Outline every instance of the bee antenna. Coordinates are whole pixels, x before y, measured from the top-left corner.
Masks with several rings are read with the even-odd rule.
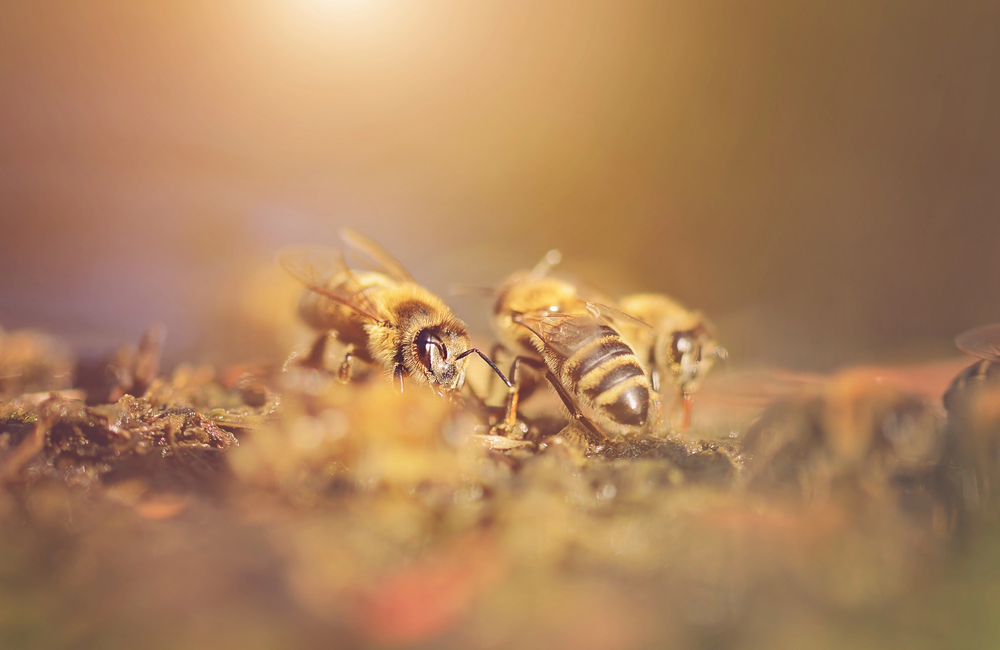
[[[486,355],[476,348],[471,348],[460,354],[456,357],[456,361],[460,360],[474,353],[478,354],[493,370],[498,375],[508,388],[512,388],[513,384],[509,381],[498,367]]]
[[[450,288],[450,293],[453,295],[468,295],[493,296],[497,290],[489,287],[461,284],[453,284]]]
[[[535,266],[531,273],[535,277],[544,277],[552,267],[560,263],[562,259],[561,252],[557,249],[553,249],[548,251],[541,261]]]

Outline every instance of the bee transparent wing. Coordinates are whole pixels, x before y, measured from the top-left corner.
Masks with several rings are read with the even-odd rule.
[[[1000,322],[966,331],[954,340],[959,349],[968,354],[991,361],[1000,361]]]
[[[617,323],[623,323],[630,326],[646,329],[652,329],[651,325],[640,319],[602,303],[592,302],[586,302],[587,311],[595,317],[609,325],[613,326]]]
[[[481,296],[491,298],[495,296],[497,288],[479,286],[457,283],[459,284],[452,284],[449,289],[449,293],[452,295],[470,295]]]
[[[278,254],[278,260],[282,267],[291,275],[312,290],[317,291],[324,289],[337,274],[344,272],[347,268],[342,256],[339,251],[317,246],[304,246],[292,246],[281,249]]]
[[[827,377],[821,374],[801,372],[777,368],[751,368],[731,371],[706,377],[698,393],[698,400],[724,408],[762,408],[770,404],[797,396],[816,394]]]
[[[278,261],[286,271],[310,290],[346,306],[363,316],[374,321],[386,320],[380,315],[380,311],[365,295],[365,289],[349,269],[340,251],[314,246],[293,246],[282,249],[278,254]],[[335,285],[332,281],[338,274],[343,274],[344,280]]]
[[[374,270],[385,274],[399,282],[414,282],[413,278],[403,265],[382,247],[370,238],[349,228],[341,230],[341,237],[344,242],[353,249],[362,253],[375,264]]]
[[[548,346],[561,355],[570,356],[582,346],[583,342],[598,335],[604,323],[588,311],[580,313],[565,313],[541,311],[527,314],[522,314],[519,318],[519,322],[533,332]]]

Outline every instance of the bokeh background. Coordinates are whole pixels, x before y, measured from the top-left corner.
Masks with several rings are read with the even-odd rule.
[[[822,369],[862,362],[952,355],[951,338],[965,328],[1000,318],[1000,3],[980,0],[960,2],[852,0],[829,2],[679,0],[672,2],[397,2],[389,0],[102,1],[47,3],[7,0],[0,13],[0,325],[53,330],[83,348],[112,347],[157,320],[169,327],[168,358],[267,356],[269,343],[241,333],[244,297],[270,282],[277,248],[306,241],[335,244],[340,226],[354,226],[385,244],[429,287],[444,294],[453,283],[490,286],[512,270],[531,265],[550,247],[562,248],[568,270],[607,291],[662,290],[711,314],[736,361]],[[486,304],[477,296],[453,297],[456,311],[486,338]]]

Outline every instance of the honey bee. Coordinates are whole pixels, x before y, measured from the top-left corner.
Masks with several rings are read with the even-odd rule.
[[[861,492],[873,496],[896,497],[902,507],[915,513],[925,513],[940,505],[946,491],[941,481],[941,462],[946,446],[943,412],[931,399],[890,385],[862,372],[846,371],[804,390],[801,394],[773,403],[751,426],[742,439],[742,448],[746,458],[746,477],[752,489],[789,489],[809,501],[821,501],[835,493],[848,494]]]
[[[550,251],[533,270],[516,274],[507,279],[495,293],[493,325],[502,345],[516,356],[511,372],[513,382],[505,422],[508,427],[513,425],[517,407],[519,364],[524,364],[544,371],[548,380],[574,418],[584,426],[589,442],[595,445],[607,444],[608,438],[580,409],[585,406],[605,426],[617,433],[629,433],[642,429],[650,420],[652,396],[648,379],[633,350],[603,316],[600,306],[582,299],[574,285],[548,276],[548,271],[562,259],[558,251]]]
[[[715,342],[714,328],[700,312],[687,309],[672,299],[662,294],[643,293],[626,296],[619,301],[618,308],[632,319],[621,319],[618,329],[622,336],[635,351],[640,360],[647,368],[652,389],[660,393],[664,377],[678,390],[674,405],[683,409],[681,427],[686,429],[690,422],[692,398],[701,381],[716,359],[725,359],[729,353]]]
[[[463,388],[465,375],[465,358],[474,353],[487,362],[506,384],[510,383],[488,357],[472,346],[466,325],[456,317],[440,298],[415,282],[403,266],[378,244],[357,232],[347,229],[340,234],[346,244],[370,258],[378,270],[366,271],[350,270],[341,252],[313,246],[297,246],[284,249],[279,254],[279,263],[307,288],[299,302],[299,316],[311,327],[320,333],[305,363],[321,368],[327,341],[331,335],[347,347],[339,371],[340,380],[351,380],[354,358],[381,368],[402,392],[405,376],[418,384],[429,384],[440,393],[451,393]]]
[[[959,373],[943,396],[943,402],[948,414],[949,434],[949,467],[966,513],[972,515],[992,515],[1000,502],[1000,324],[993,324],[968,331],[958,336],[955,341],[960,350],[981,359]]]
[[[943,398],[946,409],[951,413],[959,406],[959,402],[965,400],[970,394],[986,383],[990,383],[1000,378],[1000,324],[993,324],[966,331],[955,339],[956,346],[965,353],[981,359],[963,370],[953,381]]]

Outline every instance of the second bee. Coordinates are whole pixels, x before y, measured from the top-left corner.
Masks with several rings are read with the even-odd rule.
[[[558,251],[551,251],[532,271],[519,273],[508,278],[495,293],[493,326],[503,346],[517,356],[511,372],[514,385],[508,405],[505,426],[512,427],[516,416],[519,365],[524,364],[543,371],[573,417],[582,424],[592,446],[607,443],[607,435],[584,413],[583,408],[605,429],[613,433],[629,434],[644,430],[649,423],[654,400],[647,376],[632,349],[601,315],[599,307],[582,299],[573,285],[548,276],[548,271],[561,260]]]

